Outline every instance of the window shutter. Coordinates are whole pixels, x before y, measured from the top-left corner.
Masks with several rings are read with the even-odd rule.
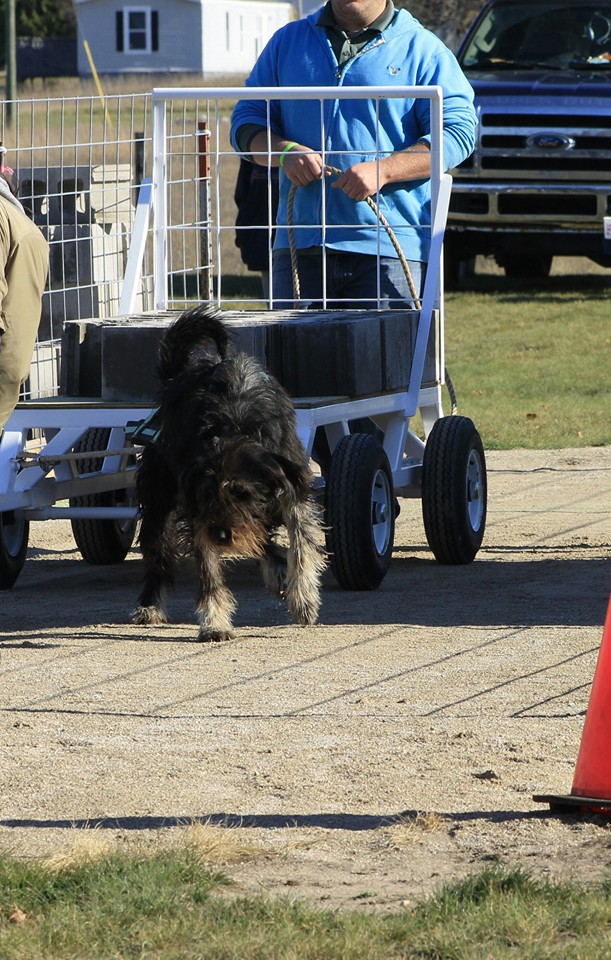
[[[158,11],[152,11],[151,16],[151,23],[152,45],[152,51],[154,52],[158,51],[159,47],[158,36]]]
[[[116,11],[116,48],[118,52],[123,52],[124,48],[123,39],[123,11]]]

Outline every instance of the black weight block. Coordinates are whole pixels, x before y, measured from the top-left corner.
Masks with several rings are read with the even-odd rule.
[[[227,311],[222,314],[237,349],[253,356],[296,397],[342,396],[354,398],[405,389],[408,383],[419,318],[418,311]],[[65,324],[62,345],[62,391],[65,395],[94,397],[117,402],[154,402],[157,391],[156,371],[159,343],[169,325],[178,315],[174,310],[105,320],[70,321]],[[428,343],[422,384],[439,382],[437,351],[439,317],[436,311]]]
[[[167,322],[155,322],[147,323],[137,322],[132,323],[105,325],[102,332],[101,371],[101,396],[104,401],[154,401],[158,388],[158,383],[156,373],[160,342],[168,326]]]
[[[60,382],[60,394],[65,396],[101,398],[101,381],[102,365],[101,352],[103,321],[96,320],[82,321],[75,321],[64,322],[61,345]]]
[[[295,395],[311,395],[343,394],[358,389],[362,393],[378,392],[380,388],[378,355],[382,354],[379,345],[379,320],[377,312],[353,311],[255,311],[225,312],[222,317],[232,332],[237,347],[253,354],[263,363],[263,359],[258,351],[249,350],[244,336],[245,328],[264,329],[266,342],[264,364],[267,370],[275,376]],[[238,330],[243,336],[239,339],[235,334]]]
[[[306,316],[302,313],[287,315],[283,322],[272,331],[272,336],[280,340],[281,360],[279,378],[293,396],[362,396],[381,392],[381,349],[379,335],[379,317],[377,313],[361,311],[329,312],[309,310]]]
[[[408,388],[420,317],[419,311],[411,311],[388,311],[380,314],[380,334],[382,349],[382,359],[383,391],[392,391]],[[439,382],[439,374],[437,356],[437,344],[439,336],[439,312],[434,310],[426,351],[421,385],[427,385]]]

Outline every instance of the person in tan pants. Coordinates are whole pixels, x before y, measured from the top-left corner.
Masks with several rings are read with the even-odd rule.
[[[41,302],[47,276],[49,260],[49,246],[39,228],[29,218],[9,185],[11,169],[0,167],[0,436],[18,401],[21,384],[27,378],[41,316]]]

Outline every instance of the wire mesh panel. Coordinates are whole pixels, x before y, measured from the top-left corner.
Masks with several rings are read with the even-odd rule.
[[[34,399],[59,393],[62,327],[66,321],[111,318],[117,316],[132,239],[140,185],[151,173],[151,94],[116,95],[118,96],[20,100],[0,107],[0,136],[6,165],[13,169],[19,184],[19,200],[49,242],[49,274],[42,304],[41,320],[29,378],[24,386],[21,399]],[[190,105],[189,110],[172,109],[170,119],[171,141],[170,215],[180,224],[172,246],[168,292],[180,302],[191,296],[208,297],[206,221],[208,203],[201,179],[204,174],[202,152],[206,146],[205,124],[198,121],[198,108]],[[134,304],[141,312],[152,308],[152,267],[150,231],[145,239]],[[201,200],[206,205],[203,223],[199,212]]]
[[[1,136],[7,164],[13,169],[18,180],[20,201],[49,242],[50,254],[47,287],[43,297],[41,321],[29,380],[25,385],[24,396],[34,398],[57,393],[59,381],[60,345],[63,324],[66,319],[112,316],[116,312],[134,215],[134,186],[143,173],[144,145],[150,125],[149,97],[142,96],[108,97],[104,103],[92,98],[24,100],[2,105]]]
[[[432,173],[433,207],[430,220],[422,225],[395,219],[395,223],[384,222],[388,211],[381,195],[368,201],[370,210],[367,218],[378,234],[377,256],[381,256],[390,242],[400,249],[416,232],[425,237],[425,248],[430,243],[441,174],[441,118],[439,90],[422,88],[307,88],[274,90],[222,88],[157,89],[153,91],[154,163],[153,167],[156,251],[154,300],[158,310],[168,307],[176,300],[177,288],[167,290],[163,277],[176,275],[176,259],[185,262],[183,234],[195,228],[204,247],[198,254],[198,263],[209,262],[212,296],[220,306],[236,306],[253,297],[263,306],[274,304],[265,282],[262,286],[260,273],[270,275],[277,197],[271,145],[257,158],[247,157],[247,166],[256,170],[260,198],[257,211],[251,210],[248,222],[236,222],[236,200],[239,193],[240,158],[229,143],[230,113],[241,98],[260,98],[269,124],[274,101],[296,99],[319,116],[321,144],[328,143],[334,116],[327,108],[336,99],[352,99],[371,104],[372,124],[380,128],[388,100],[412,96],[431,103],[431,111],[437,122],[432,132]],[[199,151],[201,195],[199,224],[184,210],[178,210],[176,197],[185,199],[184,176],[186,151],[183,138],[189,129],[189,122],[177,123],[177,117],[191,118],[191,126],[198,125],[205,130]],[[360,226],[338,222],[336,210],[341,191],[322,190],[315,221],[295,222],[294,233],[316,231],[322,238],[322,245],[334,240],[333,231],[353,229],[357,250]],[[329,152],[321,148],[326,178],[331,185],[340,168],[345,170],[358,159],[351,151]],[[240,254],[241,239],[248,232],[260,249],[256,267]],[[367,158],[378,163],[388,150],[376,143]],[[319,305],[326,306],[324,295]]]

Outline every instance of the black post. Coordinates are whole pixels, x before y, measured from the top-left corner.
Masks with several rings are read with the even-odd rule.
[[[6,81],[5,98],[7,102],[6,107],[6,118],[8,123],[12,122],[13,110],[13,102],[16,98],[16,29],[15,0],[5,0],[5,49],[6,71]]]

